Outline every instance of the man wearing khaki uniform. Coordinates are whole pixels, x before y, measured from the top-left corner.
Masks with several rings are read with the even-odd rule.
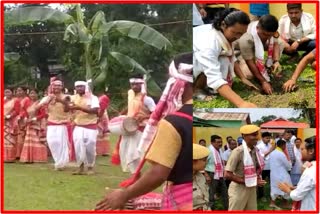
[[[225,168],[225,178],[232,181],[229,187],[228,193],[229,197],[229,206],[228,210],[257,210],[257,205],[256,186],[263,186],[265,183],[265,181],[261,179],[261,174],[260,161],[259,163],[255,145],[257,144],[259,133],[260,128],[254,125],[245,125],[240,128],[240,133],[242,134],[243,140],[242,145],[234,149],[232,152]],[[254,175],[256,178],[254,185],[248,185],[244,172],[245,165],[244,164],[245,149],[247,149],[252,160],[253,166],[255,170]],[[244,148],[244,144],[246,144],[246,148]]]

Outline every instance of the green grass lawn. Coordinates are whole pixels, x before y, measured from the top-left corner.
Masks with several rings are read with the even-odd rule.
[[[266,201],[262,200],[259,199],[257,202],[257,209],[260,211],[266,210],[265,211],[273,210],[274,209],[269,207],[270,199],[270,190],[269,186],[270,184],[269,180],[265,187],[265,190],[264,195],[268,197],[265,198],[267,199]],[[216,201],[215,200],[215,204],[216,210],[223,210],[223,207],[221,199],[220,199]],[[281,207],[281,201],[279,200],[276,201],[277,206]],[[283,209],[285,211],[289,209]]]
[[[301,108],[315,108],[315,102],[316,80],[315,76],[316,72],[308,65],[306,69],[302,72],[297,82],[299,88],[295,92],[287,93],[283,93],[282,86],[292,75],[296,67],[297,63],[289,64],[287,63],[288,57],[284,55],[279,62],[282,66],[282,75],[283,75],[281,79],[276,79],[270,80],[274,91],[272,95],[265,95],[253,90],[248,89],[245,85],[241,83],[239,79],[234,79],[233,90],[238,94],[245,100],[251,102],[255,104],[261,108],[288,108],[292,107]],[[194,101],[194,108],[232,108],[236,107],[219,95],[217,97],[211,101],[207,102],[199,101]],[[257,86],[260,86],[256,82],[252,82]],[[313,80],[313,82],[308,82],[308,80]]]
[[[30,164],[12,163],[4,164],[4,206],[5,210],[90,210],[94,209],[96,203],[101,200],[105,192],[105,187],[112,189],[118,188],[119,183],[129,177],[129,173],[123,173],[121,167],[111,165],[109,156],[98,156],[96,161],[95,174],[90,176],[84,175],[71,175],[76,168],[71,166],[64,171],[53,171],[53,161],[46,164]],[[111,148],[113,148],[117,138],[114,136],[110,138],[112,142]],[[157,193],[162,188],[158,188]]]

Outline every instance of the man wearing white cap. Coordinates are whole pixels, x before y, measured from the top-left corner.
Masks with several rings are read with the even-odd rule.
[[[165,182],[161,210],[192,210],[192,191],[193,187],[192,182],[192,109],[192,97],[193,93],[192,76],[192,53],[186,53],[177,56],[169,66],[169,71],[170,77],[155,110],[152,114],[149,120],[141,141],[141,148],[143,152],[146,145],[146,156],[140,164],[133,178],[125,184],[127,188],[122,189],[118,189],[105,196],[105,198],[96,205],[96,210],[112,210],[121,208],[128,200],[147,193],[157,188]],[[147,160],[151,164],[146,172],[139,176],[144,164]],[[162,120],[163,115],[166,115]]]
[[[53,79],[52,77],[50,84],[48,92],[49,95],[43,98],[38,106],[39,109],[42,105],[47,108],[48,114],[47,131],[46,136],[48,145],[55,163],[55,170],[62,170],[66,165],[69,161],[69,150],[68,143],[69,143],[67,126],[70,122],[70,114],[67,109],[66,95],[64,95],[62,91],[63,87],[63,84],[61,80]]]
[[[256,145],[258,141],[259,133],[260,128],[255,125],[245,125],[240,128],[240,132],[243,138],[242,144],[233,150],[230,156],[225,169],[225,178],[232,181],[230,185],[228,190],[229,200],[229,206],[228,210],[257,210],[257,197],[256,192],[257,186],[262,186],[266,183],[261,177],[262,170],[264,169],[264,163],[263,159],[260,155]]]
[[[94,174],[93,169],[95,163],[96,153],[96,142],[98,133],[97,126],[99,105],[99,101],[97,97],[93,95],[90,91],[88,83],[84,81],[75,81],[75,87],[77,94],[72,97],[72,105],[70,105],[69,109],[74,111],[74,119],[75,127],[73,133],[73,139],[75,148],[76,160],[79,166],[79,170],[73,174],[83,174],[85,165],[89,166],[87,174]]]
[[[135,134],[127,136],[121,136],[121,139],[119,147],[119,152],[121,164],[122,168],[124,172],[129,172],[133,174],[137,168],[143,154],[139,152],[138,147],[144,128],[151,114],[155,109],[156,106],[154,100],[150,97],[146,95],[146,90],[145,81],[142,74],[137,74],[132,76],[129,80],[131,88],[128,92],[128,101],[127,116],[136,119],[138,123],[139,127]]]

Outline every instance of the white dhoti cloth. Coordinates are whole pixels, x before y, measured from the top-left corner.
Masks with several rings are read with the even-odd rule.
[[[138,149],[138,147],[140,140],[142,136],[142,132],[141,131],[137,131],[134,135],[126,136],[122,136],[122,138],[120,144],[119,153],[123,172],[129,172],[133,174],[136,170],[140,162],[141,158],[141,154]]]
[[[82,127],[76,126],[75,127],[73,133],[73,139],[74,143],[76,160],[79,165],[79,166],[83,163],[89,167],[93,167],[95,163],[96,155],[96,143],[97,139],[98,131],[97,129],[90,129]]]
[[[66,125],[48,125],[47,128],[47,142],[53,158],[55,163],[55,168],[62,168],[66,166],[69,161],[69,155],[68,138],[68,134]]]

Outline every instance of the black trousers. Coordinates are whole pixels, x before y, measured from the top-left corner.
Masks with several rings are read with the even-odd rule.
[[[207,171],[207,172],[211,179],[211,181],[209,185],[209,206],[211,210],[215,210],[214,201],[214,197],[215,193],[220,193],[223,205],[224,210],[228,210],[228,198],[227,187],[224,178],[220,178],[219,180],[215,180],[214,177],[214,173],[210,172]]]
[[[302,55],[304,56],[306,55],[314,49],[315,49],[316,45],[316,44],[315,40],[310,40],[308,41],[303,43],[299,45],[299,48],[298,46],[297,51],[304,51],[306,52]],[[286,53],[284,50],[284,53],[290,56],[292,56],[296,54],[297,54],[297,52],[291,53]],[[289,41],[288,44],[291,45],[295,41]]]
[[[257,198],[260,199],[265,196],[264,193],[265,195],[264,190],[264,186],[260,187],[258,187],[257,192]],[[270,182],[270,170],[263,170],[262,173],[262,178],[263,180],[267,180],[267,178],[268,178]]]

